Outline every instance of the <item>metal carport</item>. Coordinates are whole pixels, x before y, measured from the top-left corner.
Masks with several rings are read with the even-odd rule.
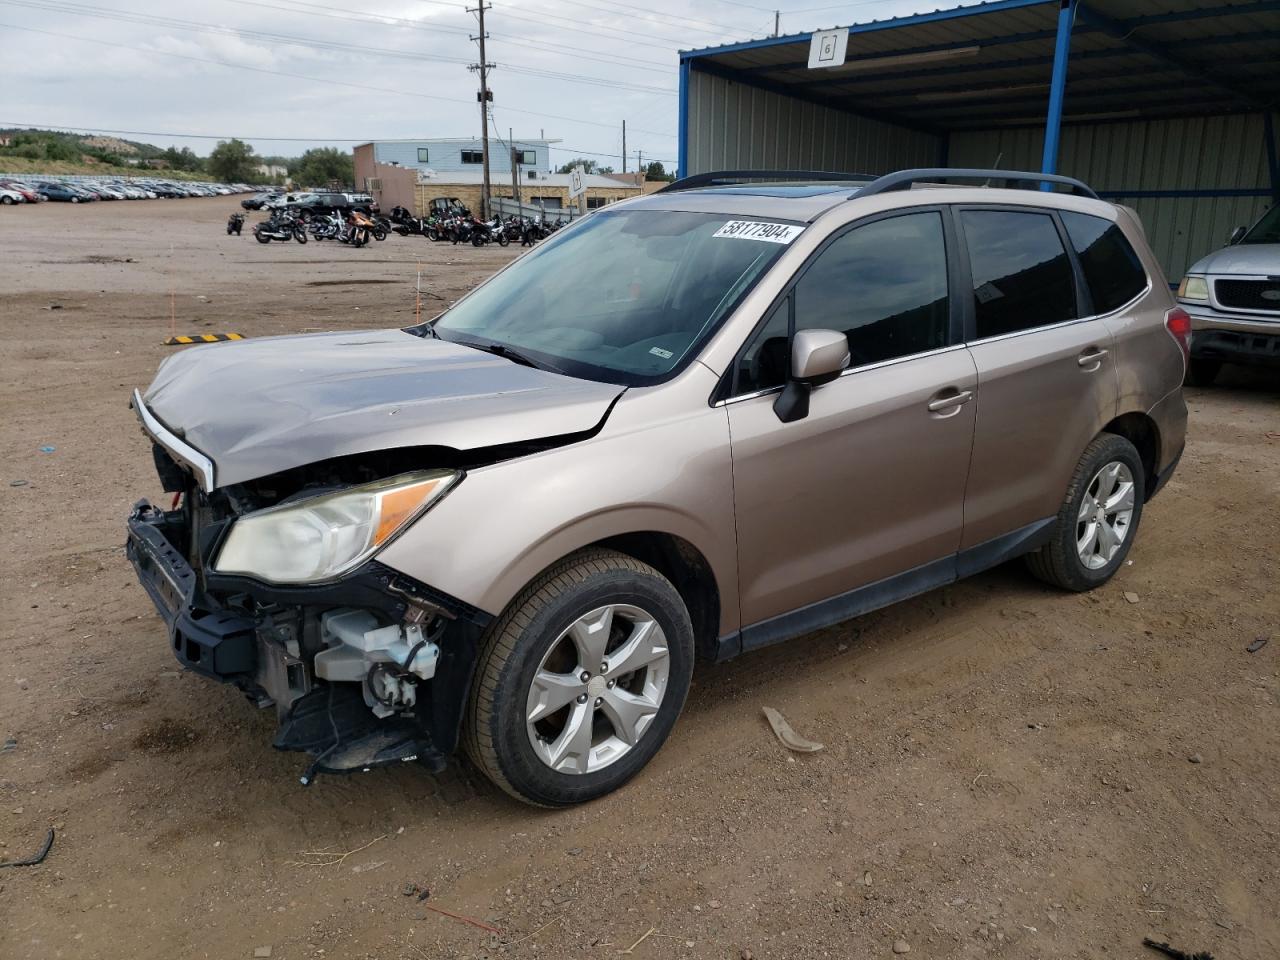
[[[1064,173],[1087,181],[1105,197],[1136,207],[1169,277],[1175,281],[1191,261],[1224,243],[1233,226],[1254,221],[1280,194],[1280,173],[1274,115],[1280,95],[1280,0],[1245,0],[1230,4],[1188,0],[994,0],[988,3],[849,26],[847,61],[840,67],[808,69],[810,33],[757,40],[680,53],[679,165],[681,176],[722,169],[805,169],[879,173],[912,166],[994,167]]]

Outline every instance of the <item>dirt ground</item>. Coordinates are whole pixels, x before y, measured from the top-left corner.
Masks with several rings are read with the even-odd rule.
[[[53,826],[58,839],[42,866],[0,869],[0,958],[254,958],[405,958],[558,957],[879,958],[907,945],[913,958],[1144,958],[1144,935],[1223,959],[1280,957],[1280,589],[1280,377],[1231,370],[1213,391],[1190,391],[1191,439],[1177,476],[1145,514],[1130,563],[1109,586],[1087,596],[1052,592],[1012,565],[844,625],[698,672],[685,714],[653,764],[623,791],[583,808],[551,813],[518,806],[462,766],[436,778],[409,766],[299,786],[303,757],[270,749],[275,715],[177,668],[151,606],[123,555],[124,517],[135,498],[161,494],[127,395],[150,380],[169,333],[238,331],[246,336],[411,323],[419,260],[430,313],[519,251],[454,247],[395,237],[359,251],[328,243],[266,245],[223,233],[234,198],[6,208],[0,222],[0,733],[0,754],[0,861],[30,855]],[[825,751],[790,756],[768,732],[760,707],[771,704]],[[406,883],[429,889],[429,900],[403,894]]]

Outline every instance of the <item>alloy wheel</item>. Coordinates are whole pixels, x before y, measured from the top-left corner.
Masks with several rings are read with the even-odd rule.
[[[667,690],[671,661],[666,636],[655,618],[640,608],[629,604],[610,604],[596,608],[577,619],[552,642],[534,674],[527,697],[526,724],[529,740],[538,758],[554,771],[570,774],[596,773],[624,756],[639,742],[658,714]]]
[[[1094,476],[1085,492],[1077,518],[1077,546],[1079,558],[1086,568],[1096,570],[1106,567],[1121,548],[1129,533],[1135,502],[1135,483],[1129,466],[1119,461],[1113,461],[1103,466]]]

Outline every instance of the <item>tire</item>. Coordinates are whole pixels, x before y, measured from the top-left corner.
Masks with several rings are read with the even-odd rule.
[[[75,204],[80,202],[80,198],[76,196],[72,196],[70,199],[71,203]]]
[[[270,244],[270,237],[260,230],[255,230],[254,233],[255,238],[262,244]]]
[[[1184,382],[1192,386],[1206,388],[1212,386],[1221,371],[1222,362],[1217,360],[1197,359],[1191,359],[1188,364]]]
[[[296,241],[301,244],[306,244],[308,241],[308,236],[305,227],[298,225],[293,228],[293,236]]]
[[[560,807],[591,800],[619,788],[639,772],[663,744],[682,709],[692,677],[694,642],[689,614],[673,585],[655,569],[624,554],[593,548],[570,556],[540,575],[509,606],[485,637],[467,709],[464,743],[469,756],[494,783],[515,798],[535,806]],[[605,662],[644,637],[651,663],[626,673],[619,663],[613,679],[594,665],[582,693],[574,694],[582,674],[583,648],[567,635],[571,626],[616,606],[610,629],[591,650],[605,649]],[[570,699],[537,721],[536,736],[526,719],[536,676],[561,675],[567,683],[543,688]],[[614,705],[636,704],[638,688],[657,711],[635,711],[630,744],[621,739],[613,721]],[[575,726],[599,741],[578,740],[588,754],[563,750],[556,766],[579,767],[575,770],[552,768],[557,743],[571,748],[573,718],[584,719],[594,726]],[[667,645],[661,654],[656,648],[654,628],[660,629]],[[641,622],[648,622],[647,633],[638,632]]]
[[[7,206],[8,205],[13,205],[15,202],[13,198],[8,196],[3,196],[5,197],[0,197],[0,202]]]
[[[374,240],[381,242],[387,238],[387,232],[384,227],[379,226],[372,229],[372,233]]]
[[[510,241],[504,232],[499,232],[496,236],[496,240],[501,247],[507,247]]]
[[[1144,504],[1146,475],[1139,452],[1128,440],[1115,434],[1102,433],[1089,444],[1076,467],[1054,527],[1051,540],[1037,551],[1026,556],[1027,565],[1033,575],[1049,584],[1074,592],[1090,590],[1108,582],[1123,563],[1136,536]],[[1107,499],[1128,505],[1129,517],[1121,523],[1124,506],[1113,513],[1107,512],[1105,522],[1085,509],[1085,503],[1107,487],[1108,480],[1102,473],[1118,466],[1120,482]],[[1105,523],[1107,530],[1122,530],[1117,544],[1107,553],[1107,538],[1102,528]],[[1095,530],[1094,548],[1083,553],[1092,526]],[[1129,483],[1129,496],[1123,496],[1123,485]]]

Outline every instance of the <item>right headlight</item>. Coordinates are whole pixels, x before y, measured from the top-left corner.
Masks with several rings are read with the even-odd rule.
[[[1204,276],[1188,274],[1182,279],[1176,295],[1180,299],[1205,301],[1209,300],[1209,290],[1207,280]]]
[[[246,575],[274,583],[315,583],[334,579],[362,564],[446,493],[461,476],[459,471],[437,470],[411,473],[249,513],[235,521],[212,566],[217,573]]]

